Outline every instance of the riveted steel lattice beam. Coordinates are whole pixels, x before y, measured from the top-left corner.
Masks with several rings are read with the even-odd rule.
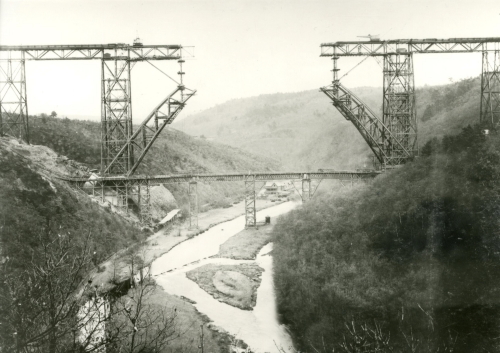
[[[28,112],[26,87],[25,56],[25,52],[0,52],[0,136],[7,134],[24,140],[29,143],[29,135]]]
[[[99,60],[103,57],[115,57],[124,60],[135,61],[164,60],[177,60],[182,57],[193,56],[193,47],[187,47],[179,45],[149,45],[135,46],[122,43],[113,43],[109,44],[70,45],[40,45],[8,46],[0,45],[0,52],[24,52],[26,55],[26,60],[42,61],[51,60]]]
[[[340,41],[332,43],[321,43],[321,56],[331,57],[332,56],[376,56],[395,55],[403,53],[417,53],[421,54],[430,53],[466,53],[490,51],[494,51],[497,43],[500,43],[500,37],[488,37],[484,38],[477,38],[425,39],[397,39],[391,40],[351,41]]]
[[[248,180],[249,174],[233,173],[235,174],[189,174],[167,175],[158,175],[154,176],[146,175],[134,175],[129,177],[123,176],[114,176],[96,177],[95,182],[110,185],[116,181],[127,180],[133,185],[137,185],[144,180],[149,180],[151,185],[188,182],[194,179],[201,182],[206,181],[210,182],[217,181],[243,181]],[[374,171],[320,171],[313,172],[271,172],[255,173],[251,176],[257,181],[288,180],[302,180],[306,173],[310,179],[332,179],[349,181],[352,179],[367,180],[372,179],[381,173]],[[83,177],[70,177],[61,175],[57,175],[58,178],[72,183],[84,183],[91,180]]]

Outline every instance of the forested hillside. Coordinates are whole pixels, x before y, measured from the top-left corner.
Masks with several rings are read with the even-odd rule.
[[[6,138],[1,138],[0,159],[0,252],[2,284],[0,288],[0,346],[6,349],[13,346],[16,339],[21,348],[24,340],[32,339],[29,334],[36,336],[35,332],[46,318],[38,300],[48,296],[46,283],[51,283],[57,292],[52,294],[59,300],[66,295],[68,300],[88,271],[114,252],[131,244],[145,239],[146,234],[119,216],[91,201],[86,195],[76,192],[64,183],[48,179],[38,172],[38,167],[31,162],[29,154],[23,157],[6,148]],[[66,261],[69,256],[73,262],[57,263],[55,258],[48,256],[48,251],[58,248]],[[47,270],[44,265],[52,266],[53,272],[35,273],[39,268]],[[76,271],[79,260],[86,256],[85,266]],[[29,281],[25,274],[36,276],[40,282]],[[19,331],[22,326],[26,332]],[[70,272],[74,277],[69,278]]]
[[[264,156],[272,157],[282,162],[286,169],[308,169],[327,168],[350,169],[363,166],[371,161],[371,152],[353,124],[345,120],[326,97],[319,89],[294,93],[283,93],[233,100],[175,122],[174,126],[192,135],[202,136]],[[420,147],[429,139],[459,132],[461,128],[477,121],[473,120],[479,110],[480,86],[479,79],[474,78],[447,85],[420,88],[416,90],[416,98]],[[367,105],[380,115],[382,107],[382,88],[365,88],[352,89]]]
[[[499,301],[500,249],[499,218],[500,136],[496,133],[484,135],[480,127],[468,126],[457,135],[431,139],[422,149],[422,156],[414,162],[380,176],[368,184],[333,194],[325,194],[280,219],[273,232],[276,289],[281,319],[290,327],[300,351],[352,352],[496,352],[500,350],[499,336],[500,318]]]
[[[279,170],[279,163],[271,158],[262,156],[258,157],[242,150],[201,139],[196,139],[174,129],[166,128],[157,140],[135,174],[151,174],[208,173],[262,171],[271,170]],[[85,163],[92,168],[100,168],[100,123],[94,122],[48,117],[44,115],[43,117],[30,117],[31,131],[31,143],[48,146],[57,152],[79,162]],[[243,186],[239,183],[204,183],[199,185],[199,199],[201,205],[222,206],[231,204],[237,199],[241,199],[243,194]],[[172,184],[167,186],[181,205],[187,203],[187,186]]]

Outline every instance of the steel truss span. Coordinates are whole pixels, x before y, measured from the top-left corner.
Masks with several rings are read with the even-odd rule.
[[[320,170],[316,172],[294,172],[239,174],[198,174],[176,175],[142,176],[108,176],[104,177],[94,176],[90,178],[76,178],[58,175],[56,177],[72,184],[78,188],[96,197],[100,197],[103,203],[109,197],[108,192],[112,193],[111,198],[115,200],[114,206],[129,212],[129,199],[136,203],[139,207],[141,222],[150,225],[152,221],[149,192],[149,188],[154,185],[173,183],[187,183],[189,199],[189,228],[193,229],[198,227],[198,195],[197,188],[198,182],[231,181],[243,181],[245,189],[245,227],[257,226],[256,213],[256,182],[276,180],[298,180],[302,182],[301,198],[304,203],[309,201],[314,195],[319,185],[323,179],[336,179],[342,183],[348,181],[352,185],[358,181],[368,180],[377,176],[381,172],[369,171],[344,171]],[[313,179],[319,181],[315,186],[311,185]]]
[[[418,155],[413,59],[413,54],[452,53],[482,53],[481,98],[480,121],[494,127],[500,125],[500,37],[487,38],[416,39],[354,41],[345,41],[321,44],[321,57],[332,57],[333,65],[333,79],[332,84],[321,89],[332,101],[334,105],[346,119],[351,121],[359,131],[374,153],[384,169],[400,165]],[[347,56],[382,56],[384,61],[383,70],[383,115],[380,119],[357,97],[340,84],[338,59]]]
[[[29,130],[25,67],[25,61],[74,60],[101,60],[101,175],[129,175],[133,174],[156,139],[165,126],[172,123],[185,106],[187,101],[197,91],[186,88],[183,82],[183,69],[184,58],[193,56],[193,48],[179,45],[129,45],[122,43],[113,44],[77,45],[8,46],[0,46],[0,135],[7,134],[21,138],[29,143]],[[177,88],[166,97],[146,118],[134,132],[132,120],[131,70],[138,61],[177,60],[180,66],[178,73]]]
[[[321,179],[332,179],[350,181],[353,179],[372,179],[381,172],[371,171],[365,171],[361,172],[355,171],[317,171],[315,172],[286,172],[274,173],[276,172],[243,174],[239,173],[229,174],[194,174],[166,175],[148,176],[144,175],[122,176],[115,176],[97,177],[93,179],[58,176],[58,178],[68,182],[82,185],[87,182],[98,183],[108,186],[113,186],[114,184],[126,181],[130,186],[138,185],[146,181],[151,185],[155,185],[172,183],[193,182],[233,181],[246,181],[250,180],[261,181],[284,180]]]

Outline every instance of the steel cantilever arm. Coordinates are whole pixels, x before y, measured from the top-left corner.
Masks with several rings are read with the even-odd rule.
[[[361,134],[379,161],[383,164],[390,156],[392,141],[396,141],[397,145],[404,151],[409,159],[412,154],[395,138],[390,130],[385,125],[380,118],[378,118],[372,110],[350,91],[338,83],[319,89],[323,92],[332,100],[333,104],[346,119],[352,122]]]
[[[133,150],[134,160],[126,175],[131,176],[136,170],[150,148],[165,126],[172,123],[184,107],[186,103],[196,92],[196,90],[187,90],[183,85],[179,85],[176,89],[165,98],[144,120],[136,131],[132,135],[127,142],[120,150],[112,161],[107,167],[104,172],[105,175],[113,164],[127,151],[130,146]],[[147,125],[152,121],[152,126]],[[190,93],[184,93],[185,89]]]

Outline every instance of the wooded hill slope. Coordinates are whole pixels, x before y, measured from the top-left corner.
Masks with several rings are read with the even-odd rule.
[[[485,137],[478,126],[464,128],[460,134],[431,140],[422,149],[422,156],[413,162],[379,176],[371,183],[341,192],[324,194],[281,218],[273,230],[275,279],[279,311],[282,319],[291,329],[300,351],[351,352],[498,352],[500,348],[500,296],[500,225],[499,221],[500,207],[500,137],[497,132]]]
[[[311,169],[326,168],[349,169],[360,167],[370,162],[372,153],[353,124],[343,118],[339,112],[333,107],[329,99],[319,89],[293,93],[282,93],[232,100],[175,122],[175,127],[191,135],[201,136],[263,156],[271,157],[281,161],[285,169]],[[471,121],[479,111],[480,85],[479,79],[474,78],[443,86],[424,87],[416,90],[420,146],[433,137],[440,137],[446,134],[458,133],[461,128],[476,121]],[[382,88],[353,88],[353,92],[380,116],[382,105]]]

